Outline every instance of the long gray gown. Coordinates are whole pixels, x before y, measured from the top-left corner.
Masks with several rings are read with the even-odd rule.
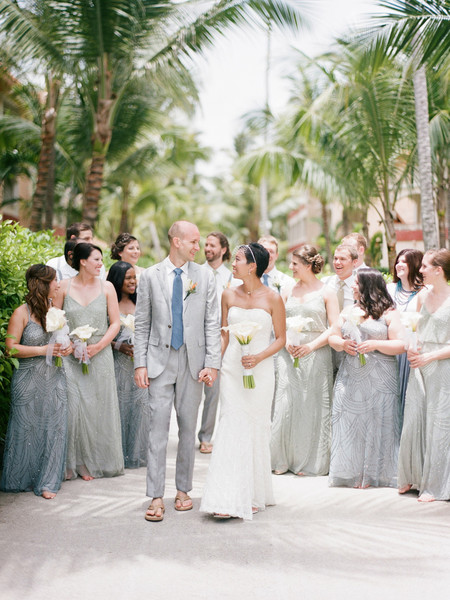
[[[361,365],[359,357],[342,352],[343,358],[335,382],[332,416],[332,437],[329,486],[365,487],[369,486],[382,487],[397,487],[397,465],[400,436],[400,413],[398,372],[396,358],[375,351],[367,354],[367,365]],[[388,328],[385,320],[382,316],[379,320],[366,319],[360,326],[362,341],[369,339],[388,339]],[[341,329],[343,337],[350,337],[346,322]]]
[[[117,350],[113,350],[115,375],[121,422],[123,456],[126,468],[136,468],[146,466],[147,462],[148,440],[150,424],[149,390],[139,388],[134,381],[134,363],[132,358]],[[118,336],[122,333],[123,325]]]
[[[398,483],[400,488],[410,484],[421,493],[432,495],[437,500],[450,500],[450,359],[435,360],[422,368],[411,369],[406,395],[404,420],[400,447]],[[421,352],[428,352],[450,346],[450,299],[433,313],[429,313],[424,305],[421,310],[421,318],[418,324],[418,337],[421,344]]]
[[[271,461],[273,470],[282,471],[302,472],[306,475],[327,475],[329,469],[331,434],[331,405],[333,382],[333,367],[330,347],[327,345],[299,360],[299,368],[294,367],[292,357],[284,347],[278,355],[276,386],[271,441]],[[303,343],[308,343],[316,338],[327,329],[327,318],[322,289],[311,295],[302,303],[291,295],[286,302],[286,317],[299,316],[312,318],[303,334]]]
[[[77,473],[83,476],[89,474],[96,478],[103,477],[110,477],[123,474],[124,465],[121,441],[121,428],[111,345],[109,345],[91,359],[88,374],[83,374],[81,364],[71,355],[65,359],[68,397],[68,446],[66,471],[68,478],[75,478]],[[89,325],[98,329],[87,342],[93,344],[100,340],[108,328],[106,297],[102,289],[99,295],[85,307],[70,297],[70,283],[63,306],[71,330],[83,325]]]
[[[4,465],[0,489],[7,492],[32,491],[37,495],[42,495],[43,490],[55,493],[60,489],[64,475],[67,426],[67,402],[65,373],[63,368],[47,365],[45,355],[19,359],[19,368],[13,372],[11,388],[11,410],[5,445]],[[48,344],[50,336],[41,326],[30,318],[24,329],[20,343],[27,346],[43,346]]]

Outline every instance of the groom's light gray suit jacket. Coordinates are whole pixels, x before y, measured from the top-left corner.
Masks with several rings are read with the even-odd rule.
[[[168,292],[169,285],[166,265],[162,262],[149,268],[141,275],[139,283],[135,316],[134,368],[147,367],[148,378],[155,378],[161,374],[165,368],[169,358],[172,330],[172,318],[171,303]],[[196,381],[199,373],[204,367],[220,369],[221,357],[220,326],[214,277],[208,270],[192,262],[188,262],[188,279],[196,285],[195,292],[188,295],[183,302],[183,318],[184,342],[186,346],[190,373]],[[187,295],[184,291],[183,298]]]

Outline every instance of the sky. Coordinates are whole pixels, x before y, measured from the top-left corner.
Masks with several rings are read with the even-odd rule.
[[[204,165],[205,173],[225,171],[230,162],[228,151],[232,149],[234,136],[242,129],[242,116],[246,113],[263,108],[265,99],[265,78],[267,37],[264,32],[249,28],[245,28],[218,39],[213,49],[207,51],[203,57],[196,62],[196,76],[200,82],[200,95],[201,107],[195,116],[194,128],[201,133],[200,138],[202,144],[213,148],[213,159],[209,165]],[[295,62],[296,48],[311,56],[327,50],[335,38],[362,22],[367,22],[367,14],[374,10],[375,1],[365,0],[299,0],[298,5],[307,7],[310,25],[309,29],[296,34],[277,31],[273,33],[271,45],[271,66],[269,84],[269,101],[271,109],[276,113],[282,110],[289,96],[289,83],[287,78]]]

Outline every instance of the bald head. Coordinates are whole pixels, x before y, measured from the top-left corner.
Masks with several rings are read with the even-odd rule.
[[[169,256],[172,262],[176,266],[180,266],[189,261],[193,261],[197,252],[200,248],[200,234],[196,225],[187,221],[178,221],[173,223],[168,232],[168,235],[170,243],[170,249]]]

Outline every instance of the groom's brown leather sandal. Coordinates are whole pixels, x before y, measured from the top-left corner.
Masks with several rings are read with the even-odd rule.
[[[159,505],[155,505],[154,506],[153,501],[149,506],[145,515],[145,520],[150,521],[162,521],[164,517],[165,508],[163,504]],[[155,514],[152,515],[148,514],[149,511],[151,511]]]
[[[213,448],[213,444],[209,442],[201,442],[200,445],[199,449],[200,453],[207,454],[213,453],[212,452]]]
[[[175,510],[180,511],[187,511],[192,509],[193,507],[192,499],[187,495],[185,496],[181,496],[177,495],[174,500],[175,506]],[[185,502],[189,502],[188,506],[183,505]]]

